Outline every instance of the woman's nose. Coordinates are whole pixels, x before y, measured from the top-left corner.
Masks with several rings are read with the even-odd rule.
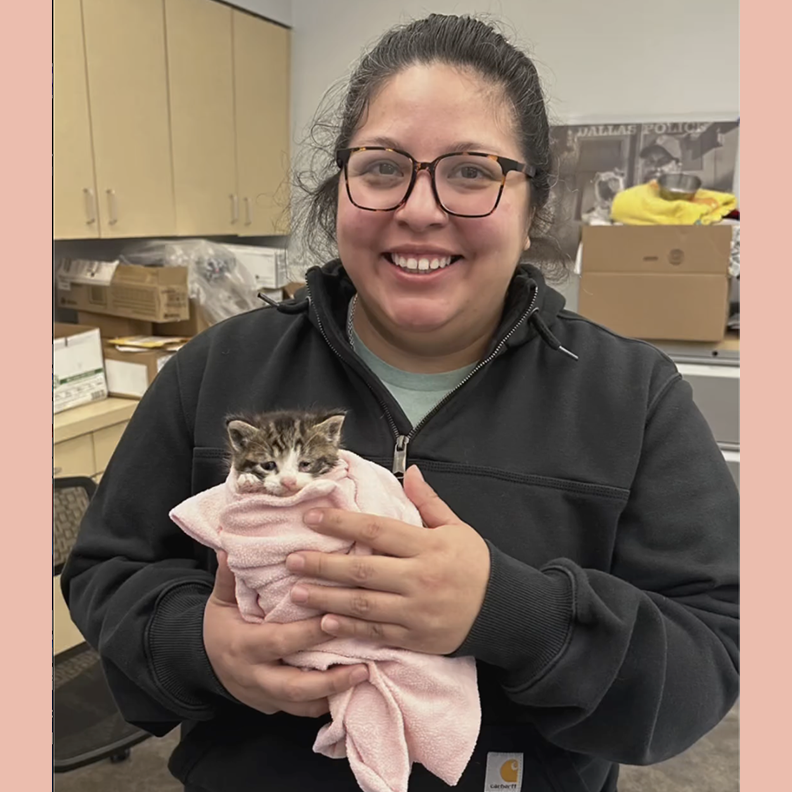
[[[395,213],[396,219],[416,230],[421,230],[429,227],[446,224],[448,215],[437,202],[432,186],[431,176],[428,171],[423,170],[418,173],[412,190],[406,202]]]

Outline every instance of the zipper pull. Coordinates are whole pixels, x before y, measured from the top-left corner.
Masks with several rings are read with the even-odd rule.
[[[400,435],[397,439],[394,451],[394,455],[392,472],[399,480],[403,479],[406,470],[407,448],[409,441],[409,436]]]

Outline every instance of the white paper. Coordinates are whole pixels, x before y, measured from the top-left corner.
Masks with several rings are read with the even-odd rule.
[[[163,367],[167,362],[173,355],[160,356],[157,360],[157,372],[159,373]]]
[[[104,361],[107,378],[108,390],[112,393],[122,394],[141,398],[149,387],[148,373],[148,367],[144,364],[108,359]]]
[[[85,260],[77,260],[65,259],[60,262],[57,272],[58,288],[67,292],[73,283],[108,286],[112,279],[119,262],[118,261],[108,262]]]

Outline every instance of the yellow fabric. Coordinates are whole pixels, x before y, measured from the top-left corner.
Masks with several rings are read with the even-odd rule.
[[[707,225],[716,223],[737,207],[737,201],[734,195],[700,189],[692,200],[666,200],[660,196],[657,181],[629,188],[617,194],[611,208],[611,219],[615,222],[631,225],[691,225],[700,224]]]

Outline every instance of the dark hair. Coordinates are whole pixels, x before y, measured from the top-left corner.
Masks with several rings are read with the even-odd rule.
[[[371,100],[389,79],[412,65],[439,63],[473,70],[486,81],[502,89],[511,108],[525,161],[537,168],[537,174],[531,181],[531,246],[522,259],[552,269],[554,256],[551,251],[559,246],[544,237],[553,221],[548,206],[552,174],[549,125],[542,89],[534,62],[492,26],[474,17],[433,14],[425,18],[392,28],[360,59],[346,86],[346,94],[341,102],[333,102],[331,89],[323,102],[336,107],[320,109],[312,125],[309,146],[312,154],[307,172],[296,173],[296,185],[304,193],[293,218],[293,227],[302,233],[306,253],[324,261],[335,247],[339,172],[335,164],[335,150],[347,147]]]

